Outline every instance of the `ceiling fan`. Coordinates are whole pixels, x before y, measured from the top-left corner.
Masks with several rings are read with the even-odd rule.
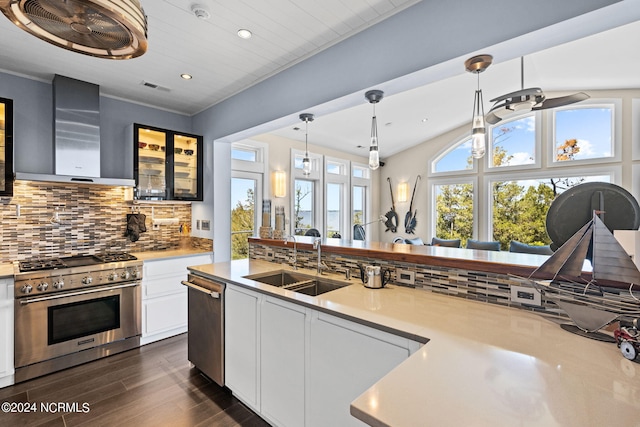
[[[524,58],[521,56],[521,90],[509,93],[490,100],[494,105],[485,117],[486,122],[490,124],[495,124],[511,113],[519,111],[533,111],[554,108],[582,101],[590,98],[587,94],[580,92],[565,96],[553,98],[547,98],[543,91],[539,88],[524,88]]]

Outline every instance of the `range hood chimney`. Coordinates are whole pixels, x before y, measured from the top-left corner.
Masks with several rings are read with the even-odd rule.
[[[50,175],[23,173],[16,173],[16,179],[36,181],[96,184],[116,186],[135,186],[134,179],[102,178],[100,171],[100,107],[99,86],[55,74],[53,81],[53,118],[55,175]]]

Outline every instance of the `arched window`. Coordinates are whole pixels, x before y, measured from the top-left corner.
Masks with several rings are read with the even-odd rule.
[[[432,162],[432,173],[441,173],[461,171],[471,171],[474,169],[474,165],[471,155],[471,136],[465,136],[464,138],[452,144],[450,148],[445,151]]]

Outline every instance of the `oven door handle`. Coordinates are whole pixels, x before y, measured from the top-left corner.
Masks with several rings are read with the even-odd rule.
[[[106,291],[131,287],[139,286],[138,282],[126,284],[92,289],[81,291],[62,294],[57,294],[45,297],[31,298],[20,300],[20,303],[24,305],[31,303],[46,301],[57,299],[82,295]]]
[[[186,286],[200,292],[202,292],[209,295],[213,298],[219,299],[220,297],[220,293],[215,291],[212,291],[203,287],[197,285],[187,281],[182,281],[181,283],[185,286]]]

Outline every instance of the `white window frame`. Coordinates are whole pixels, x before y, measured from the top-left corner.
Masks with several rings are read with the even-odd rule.
[[[465,134],[454,139],[454,143],[440,151],[436,154],[430,165],[428,175],[430,177],[469,175],[478,174],[478,161],[474,158],[471,169],[464,169],[453,171],[435,172],[436,163],[442,159],[461,145],[471,138],[470,132],[466,132]]]
[[[349,200],[350,208],[348,213],[350,226],[348,230],[348,235],[347,239],[353,239],[353,187],[355,186],[364,187],[364,192],[365,202],[363,207],[364,211],[363,220],[366,225],[363,225],[365,231],[365,235],[370,236],[373,231],[373,225],[377,226],[379,222],[373,222],[372,213],[372,188],[371,171],[367,164],[351,162],[351,167],[349,172],[351,182],[349,186]],[[364,177],[357,177],[353,176],[353,171],[357,168],[365,170]]]
[[[532,113],[535,119],[534,163],[528,164],[505,166],[493,166],[493,145],[492,141],[493,135],[493,129],[498,128],[506,122],[510,122],[524,118],[531,115],[531,112],[511,116],[506,120],[504,120],[497,124],[489,126],[489,134],[487,137],[487,154],[485,154],[485,170],[492,173],[499,171],[500,173],[507,171],[529,169],[540,169],[544,155],[542,151],[542,133],[543,135],[542,124],[543,116],[540,111]]]
[[[254,210],[254,219],[255,229],[252,237],[257,237],[261,223],[262,204],[264,187],[263,183],[264,175],[260,173],[253,172],[232,170],[231,173],[231,179],[238,178],[256,180],[256,192],[254,196],[255,203]],[[235,208],[231,205],[231,209]]]
[[[431,237],[436,237],[437,214],[436,209],[436,201],[437,193],[436,186],[448,185],[469,184],[469,183],[473,185],[473,216],[474,220],[472,238],[478,235],[478,228],[479,224],[478,215],[479,210],[478,203],[480,199],[478,196],[479,189],[477,176],[462,176],[458,177],[436,178],[430,180],[429,186],[431,195],[428,199],[428,210],[431,214],[429,219],[430,223],[430,228],[429,232]],[[430,243],[431,239],[430,237],[426,243]]]
[[[350,230],[351,218],[351,182],[350,175],[352,174],[351,169],[351,161],[333,157],[325,156],[324,159],[324,206],[328,206],[328,192],[327,188],[328,184],[342,184],[342,190],[340,195],[342,208],[339,221],[342,234],[342,239],[350,239],[351,234]],[[322,235],[330,238],[327,228],[328,226],[328,209],[324,209],[324,221],[325,227]],[[341,170],[339,174],[328,173],[328,168],[329,164],[337,164]]]
[[[324,238],[325,236],[324,229],[324,219],[325,215],[320,214],[324,209],[324,175],[322,172],[324,167],[323,156],[319,154],[308,152],[309,157],[311,164],[311,171],[309,175],[304,175],[303,170],[295,167],[296,157],[300,158],[305,156],[305,151],[295,149],[291,148],[290,170],[292,170],[290,184],[290,210],[292,218],[295,211],[295,183],[296,179],[309,180],[314,182],[314,217],[315,223],[312,227],[318,229]],[[295,221],[291,220],[289,227],[289,234],[295,234]]]
[[[486,207],[484,210],[487,214],[485,225],[487,230],[486,235],[481,236],[481,240],[492,240],[493,232],[493,184],[497,181],[525,181],[529,179],[548,179],[562,177],[584,177],[606,175],[611,177],[610,181],[612,184],[621,185],[622,175],[622,165],[609,165],[611,166],[589,167],[576,167],[550,170],[534,171],[518,174],[511,173],[499,174],[494,174],[485,177],[483,186],[486,190],[486,194],[484,200]]]
[[[622,100],[618,98],[598,98],[583,101],[578,104],[573,104],[547,111],[547,121],[549,124],[547,131],[548,146],[547,155],[547,165],[551,168],[565,168],[569,166],[576,165],[599,164],[611,162],[620,162],[622,159]],[[558,111],[599,108],[597,107],[608,108],[612,107],[612,142],[613,156],[588,159],[565,161],[556,161],[555,131],[556,113]]]

